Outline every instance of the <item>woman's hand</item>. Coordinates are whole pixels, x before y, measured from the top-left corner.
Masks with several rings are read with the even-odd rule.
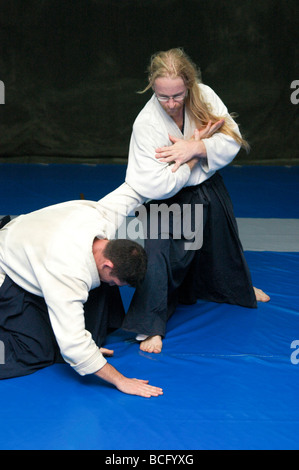
[[[209,138],[221,128],[225,121],[223,118],[212,125],[212,123],[211,121],[202,129],[199,131],[198,129],[199,137],[201,139]]]
[[[193,139],[185,140],[169,135],[169,138],[174,145],[157,148],[155,157],[161,162],[168,163],[174,163],[172,170],[174,173],[182,164],[186,163],[195,158],[197,159],[206,157],[206,149],[204,143],[202,140],[210,137],[224,124],[224,118],[212,125],[211,120],[202,130],[195,129]]]

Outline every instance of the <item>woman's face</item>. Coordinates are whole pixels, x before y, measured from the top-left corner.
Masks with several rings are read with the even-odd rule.
[[[184,106],[184,102],[187,91],[187,89],[182,78],[180,77],[173,78],[167,77],[160,77],[155,80],[153,89],[160,104],[169,116],[173,117],[180,114]]]

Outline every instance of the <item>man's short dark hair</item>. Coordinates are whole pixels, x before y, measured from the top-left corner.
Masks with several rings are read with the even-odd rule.
[[[111,272],[111,274],[121,281],[135,287],[144,279],[147,267],[147,256],[145,251],[141,245],[133,241],[126,239],[118,239],[114,240],[111,240],[107,243],[103,255],[112,262],[114,266]]]

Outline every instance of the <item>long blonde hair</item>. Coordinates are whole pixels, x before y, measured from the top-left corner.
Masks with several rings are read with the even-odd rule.
[[[220,119],[225,119],[224,123],[218,132],[231,136],[238,143],[248,152],[249,146],[248,142],[232,129],[230,121],[227,117],[214,115],[211,110],[210,105],[204,101],[198,83],[201,83],[201,73],[199,68],[195,65],[182,48],[175,48],[167,51],[161,51],[154,54],[151,58],[150,64],[148,68],[148,84],[146,88],[139,93],[143,93],[154,87],[155,80],[160,77],[181,77],[183,80],[188,92],[185,102],[187,109],[195,121],[197,127],[201,128],[207,125],[209,121],[216,122]],[[236,117],[232,113],[230,117]]]

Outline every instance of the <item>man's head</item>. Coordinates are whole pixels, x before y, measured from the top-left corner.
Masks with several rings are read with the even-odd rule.
[[[129,285],[136,287],[144,278],[147,267],[147,257],[145,251],[141,245],[130,240],[124,239],[116,239],[118,240],[105,241],[103,248],[100,252],[101,255],[97,264],[101,280],[110,284],[123,285]],[[105,240],[98,240],[99,243]]]

